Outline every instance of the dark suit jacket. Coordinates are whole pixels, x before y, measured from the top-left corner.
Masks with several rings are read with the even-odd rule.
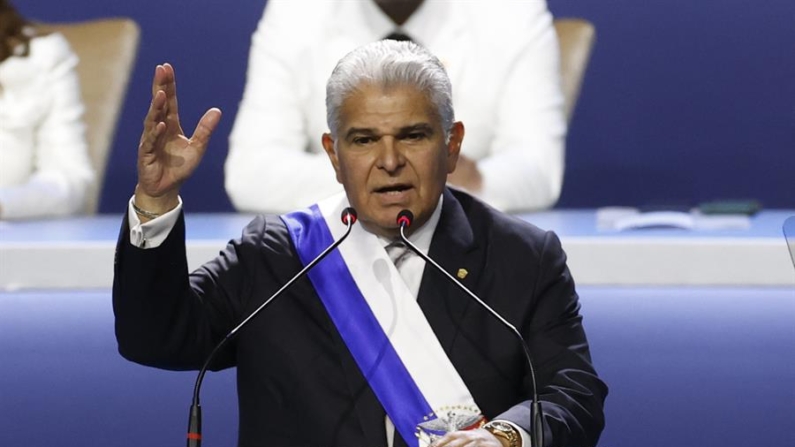
[[[545,418],[546,444],[558,446],[594,446],[604,425],[603,403],[607,390],[594,371],[580,317],[578,299],[557,237],[518,219],[499,213],[465,194],[446,190],[442,214],[430,248],[430,256],[454,275],[461,267],[470,272],[463,282],[520,330],[532,351]],[[255,218],[216,258],[188,275],[183,217],[158,249],[140,249],[131,245],[125,217],[116,254],[113,300],[120,354],[134,362],[166,369],[198,369],[214,346],[239,322],[302,268],[284,224],[274,215]],[[368,385],[306,277],[252,321],[222,353],[212,367],[218,369],[237,366],[240,415],[239,438],[240,446],[385,446],[384,410]],[[507,419],[528,429],[531,386],[521,347],[508,331],[431,267],[426,265],[418,300],[439,341],[487,418]]]

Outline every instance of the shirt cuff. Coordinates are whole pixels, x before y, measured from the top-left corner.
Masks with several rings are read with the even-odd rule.
[[[514,428],[519,433],[521,438],[521,442],[520,446],[531,446],[530,434],[521,427],[514,423],[510,421],[504,420],[499,420],[499,421],[507,424]]]
[[[182,202],[181,197],[178,197],[178,204],[175,208],[148,222],[142,223],[133,208],[134,194],[128,202],[128,224],[130,228],[130,243],[138,248],[147,249],[159,247],[163,243],[178,220],[182,207]]]

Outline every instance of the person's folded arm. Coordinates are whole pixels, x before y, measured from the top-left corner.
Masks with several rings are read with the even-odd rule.
[[[311,152],[304,107],[322,110],[325,104],[305,104],[315,60],[311,55],[301,55],[308,47],[302,43],[300,33],[301,16],[305,11],[291,2],[269,2],[257,30],[253,35],[245,90],[230,138],[229,153],[225,165],[225,188],[235,208],[240,211],[253,212],[284,212],[314,203],[320,198],[341,190],[325,152]]]
[[[477,195],[497,208],[506,211],[517,211],[552,207],[559,197],[563,180],[566,125],[563,95],[560,84],[559,51],[557,37],[550,14],[542,2],[531,2],[522,6],[531,9],[525,12],[527,19],[527,35],[521,40],[525,43],[517,53],[500,98],[494,138],[488,156],[476,162],[482,178],[482,186]]]

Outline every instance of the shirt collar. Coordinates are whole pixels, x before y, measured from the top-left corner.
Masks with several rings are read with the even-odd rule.
[[[439,18],[449,18],[452,6],[449,2],[428,0],[423,1],[417,9],[402,26],[396,25],[378,6],[373,0],[352,2],[351,6],[358,7],[363,21],[369,29],[369,40],[375,41],[383,38],[393,32],[401,32],[406,34],[419,44],[427,46],[434,40],[439,29]]]
[[[438,202],[435,209],[427,222],[412,233],[408,238],[418,249],[425,253],[429,251],[433,236],[439,222],[441,215],[443,200],[443,195],[440,195]],[[393,241],[379,236],[378,239],[381,245],[385,247]]]
[[[381,39],[397,29],[399,29],[391,19],[379,8],[375,2],[371,0],[354,2],[352,6],[358,8],[364,23],[369,30],[369,35],[366,40],[372,41],[376,41]]]

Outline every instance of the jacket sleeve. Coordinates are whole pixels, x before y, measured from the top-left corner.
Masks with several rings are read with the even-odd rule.
[[[240,238],[229,242],[217,257],[189,274],[186,254],[184,214],[179,219],[167,238],[159,247],[148,249],[137,248],[130,243],[128,223],[125,216],[117,247],[114,265],[113,306],[115,317],[115,327],[119,350],[122,356],[137,363],[166,369],[185,370],[200,368],[211,351],[229,332],[239,322],[252,293],[252,270],[257,269],[262,277],[269,273],[262,269],[272,257],[267,254],[289,256],[288,249],[276,239],[266,236],[267,218],[257,217],[245,228]],[[234,346],[227,346],[212,364],[210,369],[217,370],[235,365]]]
[[[595,446],[604,426],[603,407],[608,388],[598,377],[592,364],[573,279],[566,265],[566,258],[556,234],[547,231],[540,254],[541,259],[538,277],[532,294],[533,300],[526,321],[520,324],[519,328],[531,351],[544,418],[545,442],[546,446],[557,445]],[[495,418],[510,421],[529,431],[530,411],[530,401],[525,401]],[[529,391],[533,387],[527,374],[523,388]]]

